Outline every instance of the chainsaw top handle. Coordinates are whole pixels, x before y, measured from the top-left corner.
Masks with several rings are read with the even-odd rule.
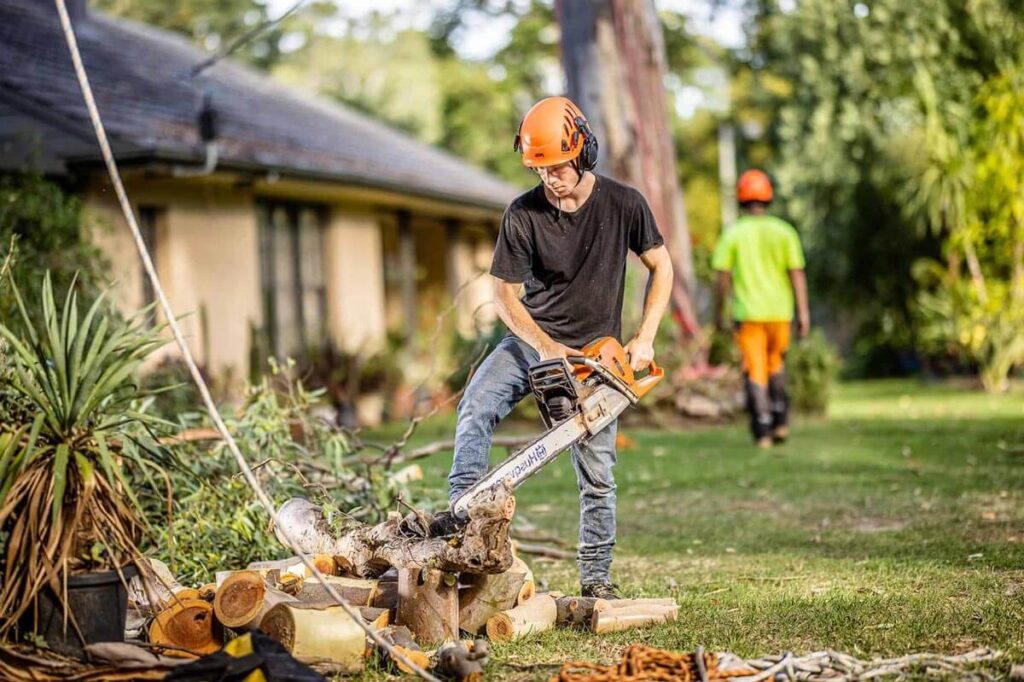
[[[631,404],[635,404],[638,400],[649,392],[665,376],[663,371],[653,360],[646,369],[646,373],[640,378],[635,375],[628,358],[620,342],[613,337],[601,337],[586,345],[582,350],[582,356],[567,356],[566,361],[574,368],[573,373],[578,381],[584,381],[596,372],[603,382],[610,385],[628,398]]]

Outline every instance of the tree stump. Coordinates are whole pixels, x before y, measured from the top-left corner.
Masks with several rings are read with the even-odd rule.
[[[419,644],[438,644],[459,639],[459,606],[457,580],[454,575],[433,569],[406,568],[399,570],[397,616],[396,622],[409,628]]]

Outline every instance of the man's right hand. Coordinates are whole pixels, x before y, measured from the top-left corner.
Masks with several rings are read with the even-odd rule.
[[[583,356],[582,352],[552,340],[551,342],[543,345],[537,349],[541,361],[559,358],[563,359],[570,356]]]

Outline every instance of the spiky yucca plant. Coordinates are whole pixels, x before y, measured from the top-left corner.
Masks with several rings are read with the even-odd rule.
[[[70,286],[61,309],[55,300],[49,274],[42,285],[42,321],[31,320],[18,288],[11,282],[21,317],[17,330],[8,320],[0,321],[0,339],[5,347],[0,363],[0,391],[14,397],[21,409],[0,415],[0,530],[7,532],[0,599],[0,635],[9,631],[47,585],[64,601],[65,576],[78,572],[119,567],[138,555],[137,543],[144,529],[144,514],[132,480],[151,480],[166,460],[151,431],[157,420],[134,409],[140,396],[134,382],[137,369],[147,356],[164,343],[158,329],[147,328],[145,310],[125,321],[108,311],[102,296],[80,317],[75,285]],[[141,477],[128,475],[134,466]]]

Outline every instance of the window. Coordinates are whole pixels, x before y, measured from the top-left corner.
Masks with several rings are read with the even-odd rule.
[[[324,212],[320,207],[291,203],[267,202],[259,210],[260,258],[264,320],[270,349],[276,356],[299,355],[326,342],[326,292],[324,258]]]
[[[140,206],[138,210],[139,226],[143,241],[155,266],[158,261],[158,222],[162,209],[151,206]],[[142,302],[144,307],[151,305],[156,302],[156,295],[152,283],[147,274],[144,267],[139,263],[142,287]],[[156,311],[155,307],[147,317],[149,325],[155,327],[156,319]]]

